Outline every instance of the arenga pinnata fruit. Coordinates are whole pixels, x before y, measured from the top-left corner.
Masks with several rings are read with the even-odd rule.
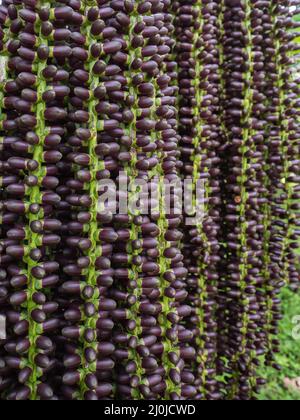
[[[297,291],[299,284],[299,202],[300,196],[299,103],[299,23],[294,19],[299,7],[299,0],[60,0],[3,0],[0,10],[0,314],[3,319],[0,344],[0,400],[254,400],[265,380],[256,373],[262,362],[280,369],[276,362],[278,325],[281,317],[280,290],[286,284]],[[100,198],[120,185],[113,203],[102,202]],[[201,217],[191,218],[200,207]],[[185,188],[180,200],[177,189]]]

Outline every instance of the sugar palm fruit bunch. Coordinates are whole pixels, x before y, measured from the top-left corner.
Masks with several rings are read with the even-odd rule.
[[[202,5],[196,1],[180,2],[177,20],[179,79],[180,106],[179,117],[181,140],[182,172],[185,178],[191,179],[194,193],[205,185],[202,198],[205,217],[189,228],[184,234],[184,248],[185,264],[189,271],[188,283],[188,299],[193,307],[189,327],[195,350],[193,375],[195,382],[195,398],[219,398],[216,380],[216,363],[217,335],[216,304],[217,290],[216,286],[218,278],[217,267],[220,261],[218,235],[220,228],[220,192],[219,169],[220,159],[218,151],[221,146],[222,139],[220,103],[222,88],[220,77],[221,49],[218,49],[221,38],[221,30],[220,21],[222,13],[222,5],[217,2]],[[183,230],[187,220],[185,219],[182,226]]]
[[[2,103],[1,128],[3,139],[1,170],[3,188],[1,206],[2,221],[1,232],[1,264],[6,293],[4,304],[7,326],[7,341],[3,346],[5,366],[3,387],[7,391],[6,399],[57,398],[52,381],[59,364],[55,357],[57,327],[61,326],[62,314],[56,290],[59,283],[59,264],[56,258],[56,250],[61,240],[60,232],[61,224],[56,210],[61,198],[56,191],[59,185],[58,164],[62,157],[60,149],[65,133],[64,126],[68,119],[68,106],[65,98],[69,95],[67,61],[73,51],[67,42],[70,30],[62,27],[61,22],[72,22],[72,9],[64,4],[45,3],[42,8],[36,2],[4,3],[2,7],[3,32],[2,49],[3,68],[7,71],[1,86]]]
[[[290,11],[291,2],[245,2],[227,1],[224,10],[224,38],[225,82],[224,109],[226,142],[222,152],[222,168],[226,171],[223,194],[224,216],[223,224],[225,244],[223,252],[226,258],[222,263],[224,273],[219,284],[220,290],[220,303],[219,314],[224,335],[220,339],[221,371],[225,371],[227,379],[225,386],[226,392],[230,399],[248,399],[263,381],[255,375],[260,356],[265,355],[267,364],[272,364],[277,368],[274,358],[279,349],[276,337],[281,316],[279,294],[281,287],[287,282],[293,284],[300,280],[294,265],[286,262],[293,259],[290,233],[297,218],[297,206],[292,203],[291,197],[296,194],[293,183],[299,170],[297,139],[293,140],[298,111],[295,102],[298,88],[297,77],[288,48],[295,49],[295,44],[289,42],[293,37],[290,32],[294,25]],[[291,156],[297,159],[292,164]]]
[[[0,312],[2,329],[0,333],[0,400],[223,400],[254,400],[265,380],[256,374],[262,362],[277,368],[276,357],[280,344],[276,336],[281,315],[279,292],[286,283],[297,290],[299,281],[297,254],[299,231],[299,110],[298,37],[299,25],[293,17],[298,13],[298,0],[271,1],[255,0],[63,0],[59,2],[31,0],[5,0],[0,7],[0,223]],[[122,184],[113,203],[102,202],[101,196]],[[189,186],[183,193],[188,202],[183,211],[177,188],[185,183]],[[168,191],[166,181],[173,185]]]

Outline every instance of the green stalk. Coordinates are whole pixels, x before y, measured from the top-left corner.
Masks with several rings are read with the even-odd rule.
[[[227,9],[225,4],[225,0],[221,0],[220,11],[218,18],[219,36],[218,47],[220,63],[219,67],[220,83],[220,125],[223,138],[223,146],[224,146],[230,143],[230,133],[226,125],[224,105],[226,100],[226,89],[225,78],[226,72],[224,68],[226,64],[226,58],[224,48],[224,38],[225,34],[224,23],[224,15]],[[218,331],[222,330],[222,335],[218,332],[218,345],[222,346],[223,337],[228,337],[228,322],[224,322],[229,318],[229,311],[228,309],[221,312],[217,308],[217,314],[218,324],[223,324],[218,326]],[[226,271],[222,273],[221,272],[218,287],[218,291],[219,295],[226,294],[227,276]],[[224,253],[227,257],[227,245],[222,236],[220,239],[220,244],[224,251]],[[221,193],[226,190],[226,177],[222,177],[221,182]],[[219,354],[217,355],[224,365],[228,366],[228,360],[224,355],[220,356]],[[222,193],[222,200],[223,206],[224,208],[227,199],[226,194]],[[222,210],[226,211],[226,207]],[[223,155],[223,160],[226,160]],[[223,224],[224,229],[224,221]]]
[[[267,318],[265,327],[266,329],[269,352],[272,346],[271,342],[270,331],[272,327],[272,322],[273,318],[272,314],[273,300],[270,292],[274,289],[269,283],[271,275],[270,270],[271,258],[270,251],[271,229],[273,218],[270,201],[271,197],[269,197],[271,184],[269,176],[267,176],[269,170],[271,169],[269,164],[267,163],[270,156],[270,151],[267,147],[264,157],[266,168],[265,170],[266,174],[264,181],[264,186],[268,192],[267,193],[268,202],[264,204],[263,209],[264,218],[263,221],[264,228],[263,243],[263,252],[264,250],[262,276],[265,281],[266,305],[266,314]],[[269,8],[269,13],[271,17],[272,25],[271,33],[274,34],[275,26],[276,4],[272,1]],[[277,59],[277,54],[279,54],[278,48],[274,45],[276,53],[271,58],[278,66]],[[267,98],[267,102],[268,104],[272,102],[272,98]],[[276,111],[280,120],[280,111],[278,108]],[[267,132],[269,135],[270,129],[268,126]]]
[[[91,94],[88,101],[89,121],[87,127],[92,135],[88,141],[88,152],[90,159],[89,171],[91,176],[91,180],[85,187],[92,201],[89,210],[91,217],[88,227],[88,236],[91,242],[91,247],[86,253],[90,260],[90,265],[85,273],[86,279],[86,285],[91,286],[94,290],[94,295],[89,299],[85,299],[85,303],[91,302],[95,308],[95,314],[90,317],[86,317],[82,310],[83,323],[82,327],[83,331],[91,329],[95,332],[93,343],[87,342],[82,336],[80,354],[82,360],[80,372],[80,379],[78,397],[81,400],[85,400],[84,396],[88,389],[86,382],[87,374],[95,373],[97,369],[97,365],[96,361],[91,363],[85,359],[85,350],[88,348],[93,348],[97,354],[98,349],[97,328],[97,322],[99,318],[99,297],[99,291],[97,283],[98,272],[96,266],[96,261],[102,254],[101,242],[99,239],[100,230],[97,219],[98,197],[98,189],[97,172],[103,169],[103,163],[96,154],[95,149],[97,145],[97,133],[99,129],[98,115],[95,109],[97,104],[97,99]],[[100,78],[93,73],[93,68],[97,60],[93,58],[89,50],[89,57],[86,66],[89,76],[88,85],[91,93],[100,85]],[[86,41],[89,48],[92,46],[95,40],[91,32],[91,23],[86,19],[82,27],[82,32],[86,37]],[[83,7],[87,9],[94,6],[98,6],[97,1],[86,0]]]
[[[250,67],[248,71],[244,75],[244,82],[249,84],[244,93],[243,107],[244,113],[241,121],[242,131],[242,136],[243,144],[240,150],[242,157],[242,170],[240,178],[241,202],[239,208],[239,214],[241,222],[240,244],[238,252],[238,257],[241,262],[240,267],[240,286],[241,298],[240,305],[243,309],[248,306],[249,302],[248,298],[244,297],[245,291],[247,284],[245,280],[247,276],[249,267],[248,262],[248,255],[247,234],[248,224],[246,220],[246,216],[247,202],[249,198],[246,185],[248,179],[247,172],[250,163],[247,157],[249,139],[253,136],[254,132],[249,126],[249,120],[251,124],[251,117],[253,109],[253,91],[252,87],[253,79],[253,60],[252,53],[253,47],[251,25],[251,7],[250,0],[246,0],[245,5],[245,17],[244,22],[248,44],[245,49],[248,56],[246,60]],[[242,350],[237,352],[232,361],[235,368],[233,376],[234,380],[231,391],[229,395],[229,399],[233,399],[238,394],[239,378],[239,372],[237,367],[237,363],[239,359],[245,352],[247,344],[247,340],[246,335],[248,330],[249,316],[247,312],[243,310],[242,317],[242,322],[243,326],[241,332],[243,336],[242,344]]]
[[[194,34],[193,49],[192,56],[196,64],[194,86],[196,93],[196,103],[193,109],[193,114],[197,121],[196,126],[197,135],[193,138],[193,153],[191,157],[193,164],[193,188],[195,192],[193,199],[195,209],[198,205],[196,197],[197,191],[197,184],[201,178],[200,170],[202,161],[201,156],[195,151],[201,146],[202,138],[202,132],[205,122],[200,115],[203,110],[202,105],[204,94],[204,90],[200,88],[201,78],[201,73],[204,67],[199,57],[203,49],[198,51],[197,44],[203,33],[204,18],[202,15],[202,10],[203,4],[202,0],[197,0],[196,4],[194,8],[197,13],[197,20],[195,24],[200,20],[200,25]],[[206,283],[205,269],[208,267],[204,261],[203,253],[198,259],[199,274],[198,281],[198,285],[200,292],[199,299],[200,303],[196,308],[196,312],[198,319],[199,334],[196,338],[197,352],[197,363],[201,370],[201,379],[200,392],[205,398],[206,392],[205,388],[207,373],[207,362],[208,354],[206,350],[205,334],[207,326],[205,322],[205,311],[204,306],[208,298]],[[196,229],[204,244],[209,247],[209,241],[203,229],[202,220],[197,222]],[[204,212],[205,217],[209,210],[207,202],[210,194],[210,189],[206,181],[205,188],[205,198],[206,202]],[[210,253],[210,248],[202,252]],[[205,149],[203,153],[207,152]]]
[[[158,188],[159,206],[159,218],[157,222],[159,228],[160,234],[158,238],[159,246],[159,253],[158,264],[160,268],[160,282],[161,298],[160,302],[162,307],[162,310],[159,316],[159,324],[161,327],[162,331],[164,351],[162,354],[162,362],[165,372],[166,392],[165,390],[164,400],[170,400],[174,394],[181,396],[181,384],[174,383],[170,377],[172,370],[178,371],[177,367],[170,361],[169,356],[170,353],[176,354],[179,360],[180,356],[180,352],[178,335],[176,341],[170,340],[167,336],[166,331],[173,326],[172,322],[168,319],[168,315],[174,312],[174,305],[175,299],[166,296],[164,292],[170,285],[164,276],[168,271],[172,269],[171,264],[171,260],[164,256],[165,251],[170,247],[170,243],[165,238],[165,234],[169,226],[166,212],[165,199],[166,195],[165,186],[165,176],[162,164],[165,157],[165,152],[159,149],[158,154],[159,162],[156,168],[156,174],[159,180]],[[160,105],[160,88],[155,80],[154,86],[155,90],[154,96],[156,105]],[[161,132],[153,132],[153,141],[160,137]],[[161,74],[156,77],[163,75],[165,64],[164,65]],[[155,109],[153,109],[154,114],[155,116]]]
[[[159,322],[163,331],[165,331],[173,325],[168,319],[168,314],[174,312],[173,307],[174,299],[167,297],[163,291],[171,285],[165,280],[164,275],[167,272],[172,269],[171,266],[171,260],[167,259],[164,255],[165,250],[169,248],[171,245],[165,238],[166,231],[169,230],[164,197],[166,196],[165,191],[165,182],[164,172],[162,167],[165,151],[159,151],[158,155],[159,159],[159,163],[157,169],[159,180],[159,187],[158,191],[159,197],[159,210],[160,217],[158,221],[158,225],[160,232],[159,239],[158,237],[160,254],[158,262],[161,269],[160,277],[161,281],[160,281],[162,312],[159,318]],[[162,355],[162,363],[165,368],[166,378],[165,377],[166,387],[164,398],[166,400],[170,399],[173,394],[181,395],[181,385],[173,382],[170,377],[171,371],[175,370],[179,372],[176,366],[172,365],[169,359],[168,354],[171,352],[176,354],[179,359],[180,357],[180,350],[178,336],[175,342],[170,340],[164,335],[164,351]],[[166,71],[167,61],[176,61],[176,51],[174,51],[166,58],[166,62],[163,66],[162,74]],[[155,100],[158,107],[161,103],[160,94],[160,89],[156,82],[155,85]],[[171,12],[173,15],[173,23],[174,25],[176,16],[171,5]],[[177,108],[179,105],[179,95],[177,95],[176,102]],[[180,242],[175,245],[180,249]],[[176,79],[173,84],[179,84]],[[161,138],[160,132],[156,134]],[[176,114],[177,123],[178,121],[178,114]],[[180,181],[180,177],[178,177],[178,181]]]
[[[36,345],[36,340],[43,332],[41,325],[35,322],[31,316],[31,312],[40,306],[33,301],[33,294],[40,290],[39,281],[32,275],[32,269],[38,264],[31,259],[28,252],[24,259],[26,267],[25,273],[28,279],[28,287],[27,292],[28,296],[26,312],[22,315],[29,323],[28,337],[30,342],[29,352],[27,358],[23,360],[24,366],[30,367],[32,372],[27,383],[31,391],[30,400],[37,400],[37,388],[39,380],[42,375],[42,370],[36,365],[35,358],[39,352]],[[37,120],[36,133],[39,139],[39,143],[33,147],[33,159],[38,162],[39,166],[33,173],[39,180],[38,186],[28,187],[29,202],[32,204],[34,203],[41,204],[42,200],[41,187],[41,182],[46,174],[46,170],[42,164],[43,160],[44,142],[49,131],[46,125],[44,115],[46,108],[46,104],[42,98],[43,93],[47,90],[47,82],[43,76],[43,71],[47,65],[47,60],[39,60],[37,67],[37,92],[38,100],[35,106],[35,111]],[[29,251],[33,250],[41,246],[41,235],[33,232],[30,227],[31,223],[39,220],[43,220],[44,215],[42,208],[38,214],[26,213],[28,226],[26,228],[26,241]],[[36,22],[36,30],[38,34],[38,45],[48,45],[48,39],[42,36],[41,25],[41,21]],[[50,2],[44,5],[50,7]]]
[[[140,342],[142,333],[141,320],[139,312],[139,307],[142,294],[142,287],[141,268],[131,262],[133,258],[140,255],[141,250],[133,248],[132,243],[141,238],[141,228],[132,222],[130,226],[130,240],[127,246],[127,251],[131,258],[130,265],[130,278],[136,285],[130,292],[135,296],[136,302],[132,305],[128,311],[128,317],[136,322],[135,330],[127,332],[130,337],[137,337]],[[133,184],[138,177],[138,171],[135,166],[138,160],[137,151],[138,153],[136,124],[138,120],[138,99],[139,95],[138,88],[132,82],[133,77],[140,72],[134,69],[129,69],[126,73],[128,84],[129,95],[135,96],[135,103],[131,109],[134,117],[132,121],[126,129],[127,134],[132,140],[131,155],[132,159],[129,163],[125,165],[125,170],[128,177]],[[132,41],[135,35],[134,30],[135,25],[143,18],[139,16],[137,9],[141,0],[137,0],[133,11],[130,16],[130,24],[128,34],[126,38],[128,45],[129,65],[140,55],[140,50],[131,48]],[[129,360],[135,361],[136,367],[135,376],[139,377],[139,384],[144,384],[143,378],[145,371],[142,366],[142,359],[135,348],[129,348]],[[135,202],[138,194],[134,189],[130,188],[128,195],[128,203]],[[143,398],[139,388],[135,387],[132,391],[132,397],[138,400]],[[130,214],[132,219],[140,214]]]
[[[285,87],[286,82],[291,81],[291,77],[287,80],[284,79],[284,67],[280,62],[281,55],[280,50],[282,43],[279,38],[275,40],[276,45],[276,62],[278,70],[278,88],[280,93],[279,98],[280,129],[281,145],[280,151],[283,158],[283,172],[281,181],[283,185],[283,193],[285,194],[284,207],[287,217],[288,227],[284,239],[281,256],[284,266],[283,273],[286,284],[289,284],[289,263],[287,255],[290,245],[293,232],[293,226],[290,220],[295,220],[296,216],[291,208],[294,189],[294,183],[289,181],[288,178],[292,175],[290,171],[289,150],[290,145],[291,145],[289,137],[291,133],[289,126],[289,119],[287,113],[288,110],[285,102],[288,97],[288,93]],[[278,33],[274,35],[280,36]]]

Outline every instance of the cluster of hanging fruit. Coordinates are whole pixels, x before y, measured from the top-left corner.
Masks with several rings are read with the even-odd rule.
[[[264,381],[256,372],[262,362],[279,368],[273,359],[280,345],[276,337],[280,318],[280,289],[287,283],[296,290],[299,283],[299,263],[296,252],[300,230],[300,113],[297,34],[300,25],[294,19],[300,0],[61,0],[3,0],[0,9],[0,313],[5,320],[5,339],[0,341],[0,400],[94,400],[109,399],[206,400],[248,400],[254,398]],[[139,201],[140,191],[132,186],[142,180],[158,192],[158,198],[146,199],[147,214],[138,207],[120,212],[122,192],[118,194],[117,211],[98,207],[101,181],[124,182],[128,187],[130,201]],[[204,184],[204,219],[191,226],[188,212],[180,215],[175,189],[171,193],[171,209],[167,210],[162,198],[165,180],[175,183],[190,180],[195,197],[199,180]]]

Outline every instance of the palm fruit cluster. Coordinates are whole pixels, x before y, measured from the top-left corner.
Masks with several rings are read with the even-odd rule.
[[[294,19],[299,7],[299,0],[60,0],[3,0],[0,9],[0,315],[5,321],[5,339],[0,340],[0,400],[224,400],[254,400],[265,380],[256,373],[262,362],[279,369],[275,359],[280,344],[276,337],[281,316],[279,292],[286,283],[297,290],[299,281],[298,240],[299,236],[300,160],[298,41],[299,22]],[[203,217],[191,226],[189,208],[182,213],[174,188],[170,193],[171,209],[167,209],[163,198],[166,180],[175,184],[189,180],[193,205],[202,204]],[[110,181],[125,185],[130,201],[140,205],[124,208],[123,191],[118,191],[116,209],[99,205],[102,183]],[[157,194],[142,196],[137,183],[144,182]],[[204,186],[201,204],[197,195],[198,183]]]

